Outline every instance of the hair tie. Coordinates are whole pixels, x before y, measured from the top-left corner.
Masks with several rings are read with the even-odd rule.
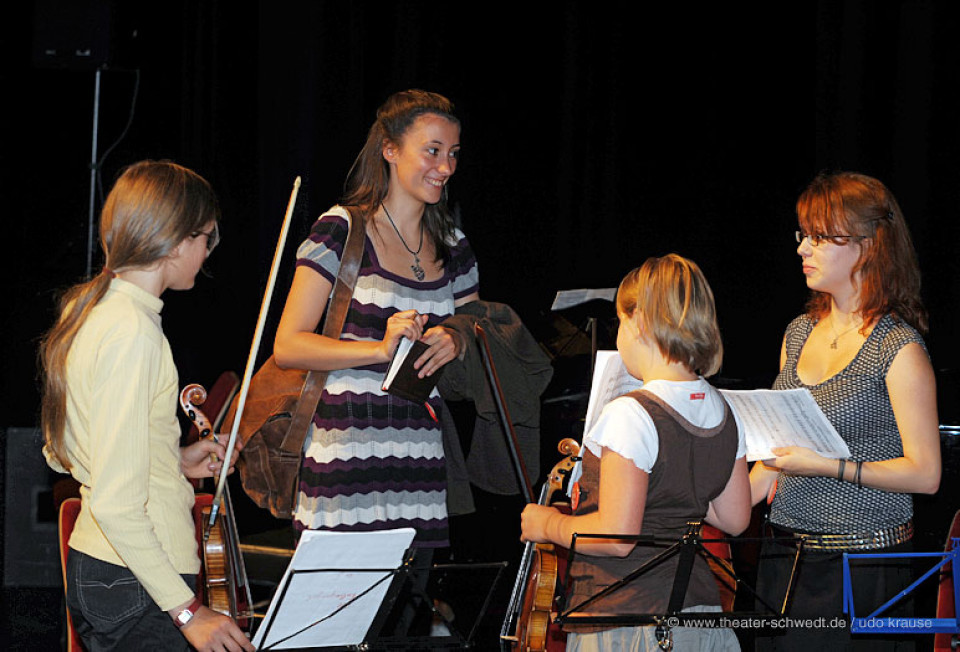
[[[107,267],[104,267],[102,271],[103,274],[107,275],[110,279],[116,278],[116,273],[111,269]]]

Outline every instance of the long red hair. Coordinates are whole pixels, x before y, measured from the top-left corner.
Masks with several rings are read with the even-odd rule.
[[[889,312],[924,334],[928,327],[928,318],[920,294],[920,272],[916,254],[903,214],[894,196],[882,182],[866,175],[850,172],[834,172],[819,174],[801,194],[796,205],[800,229],[803,233],[866,236],[860,241],[861,253],[850,275],[859,292],[859,313],[867,327]],[[829,314],[831,298],[829,294],[813,291],[807,305],[807,312],[813,319],[819,319]],[[856,246],[849,242],[844,246]]]

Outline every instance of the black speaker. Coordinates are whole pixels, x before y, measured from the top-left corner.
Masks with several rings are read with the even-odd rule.
[[[38,428],[6,428],[3,451],[3,586],[8,587],[51,587],[62,586],[59,558],[57,514],[53,495],[55,483],[66,476],[55,473],[47,466],[42,454],[42,437]]]
[[[138,30],[137,23],[129,10],[120,11],[121,5],[114,0],[35,0],[33,49],[31,54],[36,67],[77,70],[94,70],[99,68],[136,67],[134,50],[137,42]]]

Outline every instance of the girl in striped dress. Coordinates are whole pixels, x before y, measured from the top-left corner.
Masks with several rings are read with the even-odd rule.
[[[369,531],[411,526],[417,533],[414,545],[424,551],[448,545],[444,459],[440,427],[433,414],[441,407],[436,389],[425,405],[386,394],[379,385],[401,338],[421,339],[430,346],[415,363],[421,375],[430,376],[461,353],[464,345],[455,333],[438,325],[460,305],[478,299],[478,269],[469,244],[446,210],[447,183],[456,170],[461,128],[446,97],[414,89],[393,94],[380,109],[364,146],[348,176],[346,194],[341,203],[322,215],[298,250],[295,275],[277,332],[274,351],[279,366],[330,371],[305,447],[294,526],[299,530]],[[359,274],[340,340],[334,340],[316,333],[336,279],[348,230],[359,216],[367,233]]]

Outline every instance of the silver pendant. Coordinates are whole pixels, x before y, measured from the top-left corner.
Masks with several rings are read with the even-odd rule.
[[[423,281],[425,277],[425,272],[421,265],[418,257],[417,257],[414,264],[410,266],[412,270],[418,281]]]

